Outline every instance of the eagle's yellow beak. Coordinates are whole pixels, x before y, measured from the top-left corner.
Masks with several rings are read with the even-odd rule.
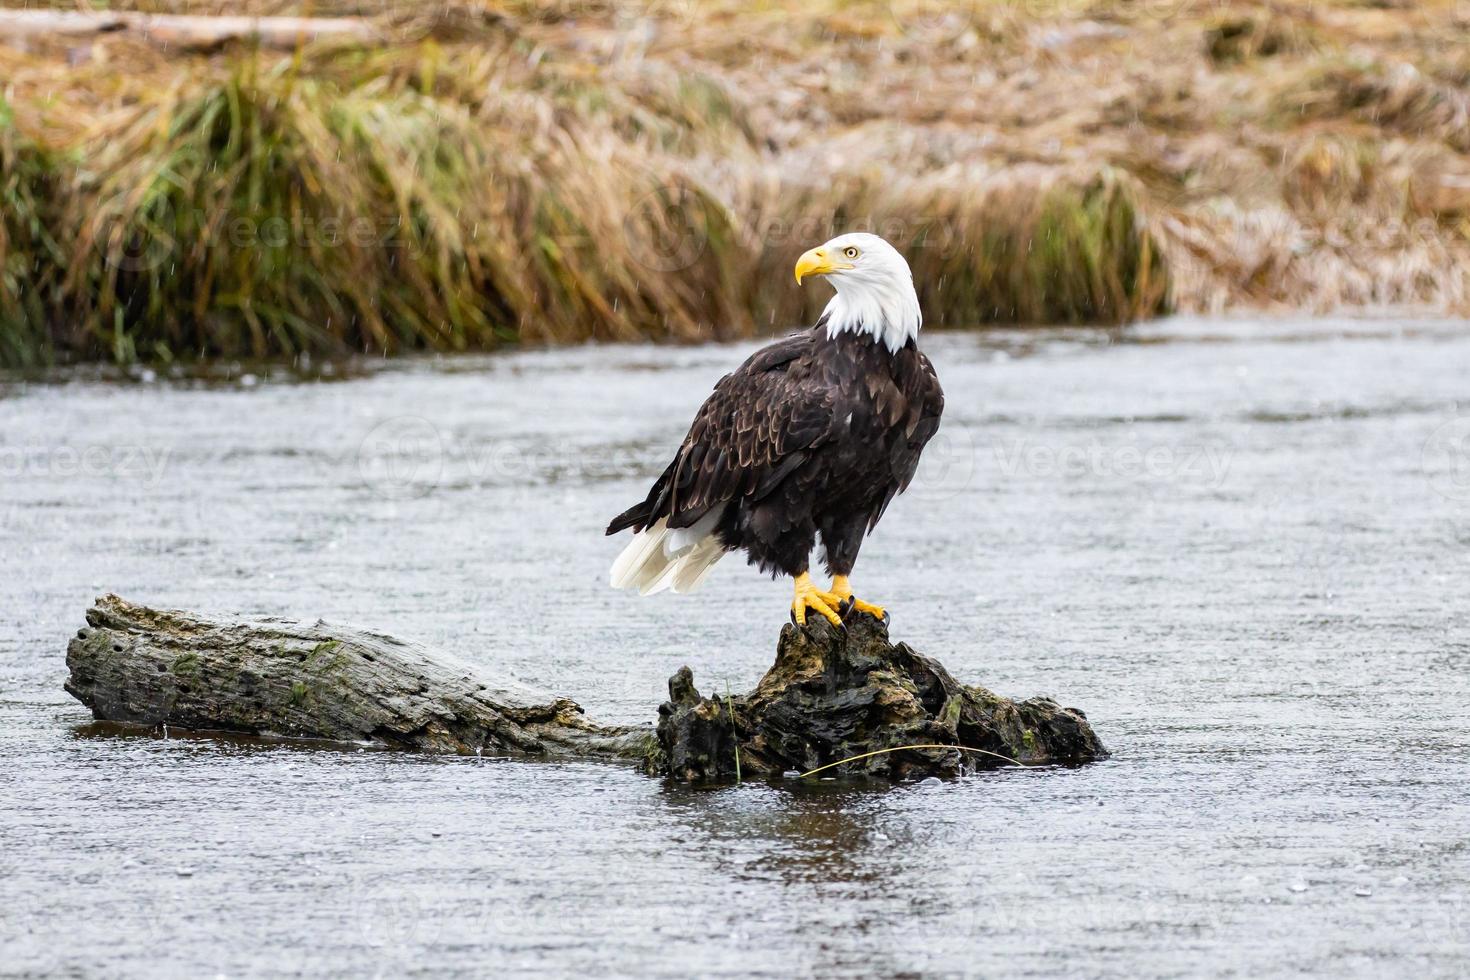
[[[840,270],[854,268],[849,264],[834,262],[828,253],[826,247],[818,247],[805,252],[798,261],[795,268],[795,277],[797,284],[801,283],[804,277],[815,275],[825,275]]]

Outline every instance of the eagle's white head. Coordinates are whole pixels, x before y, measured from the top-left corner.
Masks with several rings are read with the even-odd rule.
[[[923,321],[909,266],[903,256],[884,239],[869,233],[849,233],[837,237],[803,254],[796,265],[795,274],[798,285],[807,276],[824,275],[837,291],[825,310],[829,338],[847,330],[868,333],[894,353],[916,337]]]

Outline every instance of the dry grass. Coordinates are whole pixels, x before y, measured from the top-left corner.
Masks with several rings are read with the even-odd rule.
[[[304,61],[245,53],[151,95],[124,100],[71,143],[85,149],[85,165],[59,158],[46,176],[55,227],[63,230],[59,304],[26,313],[31,336],[42,326],[61,350],[122,360],[324,352],[481,349],[505,342],[734,336],[750,332],[749,314],[739,295],[740,262],[723,260],[722,244],[734,237],[719,201],[673,168],[651,165],[618,130],[646,128],[639,142],[680,142],[681,120],[646,108],[658,87],[601,98],[596,108],[576,107],[592,87],[538,76],[539,92],[507,69],[513,60],[504,47],[449,54],[429,43],[382,53],[323,49]],[[663,198],[700,219],[692,233],[710,246],[679,265],[682,276],[661,275],[668,228]]]
[[[31,366],[51,359],[52,347],[45,325],[52,314],[56,283],[64,266],[65,254],[53,234],[56,161],[17,129],[13,109],[0,92],[0,364]]]
[[[910,254],[930,323],[1125,322],[1164,311],[1403,304],[1464,313],[1470,290],[1470,59],[1444,39],[1467,27],[1452,2],[1383,9],[1346,0],[1124,4],[1109,0],[955,3],[779,0],[466,0],[395,3],[378,22],[395,41],[378,50],[326,43],[286,56],[238,48],[201,56],[163,51],[127,37],[0,48],[0,197],[0,362],[98,356],[120,360],[492,347],[503,342],[736,337],[809,320],[826,297],[789,283],[794,255],[842,229],[867,228],[889,236]],[[370,2],[254,0],[252,13],[379,14]],[[172,12],[236,12],[215,0],[149,0],[124,6]]]
[[[180,88],[109,126],[100,151],[71,187],[71,224],[78,229],[68,291],[95,298],[84,324],[94,343],[117,357],[401,350],[418,347],[460,351],[517,339],[562,342],[589,337],[627,339],[652,332],[693,339],[714,331],[706,315],[735,313],[719,292],[693,297],[677,283],[641,274],[627,255],[598,258],[622,240],[638,246],[653,234],[633,217],[634,194],[669,187],[671,178],[641,180],[632,162],[619,162],[615,145],[600,168],[578,134],[516,100],[453,98],[469,67],[483,72],[477,92],[495,92],[494,61],[454,66],[442,86],[428,82],[439,70],[422,61],[400,75],[376,69],[362,80],[305,75],[287,61],[263,71],[249,59],[229,77],[205,88]],[[713,269],[706,285],[718,291],[720,269]]]

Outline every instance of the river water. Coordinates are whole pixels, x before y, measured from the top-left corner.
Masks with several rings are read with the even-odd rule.
[[[608,590],[604,572],[621,544],[600,535],[606,520],[642,495],[711,384],[749,348],[591,348],[373,366],[352,379],[305,383],[264,373],[215,382],[59,380],[0,383],[0,969],[3,976],[1079,976],[1465,976],[1470,959],[1470,330],[1464,322],[1174,320],[1127,331],[933,333],[923,338],[949,395],[944,424],[913,490],[897,501],[865,549],[854,584],[893,611],[893,634],[940,658],[958,676],[1015,697],[1046,693],[1085,710],[1114,757],[1086,768],[996,771],[941,785],[750,784],[704,791],[664,785],[622,765],[448,758],[88,732],[88,714],[62,691],[65,645],[96,593],[195,610],[351,621],[445,647],[496,672],[570,695],[605,722],[652,721],[669,675],[687,662],[703,690],[749,689],[770,662],[790,591],[728,558],[700,594],[642,599]]]

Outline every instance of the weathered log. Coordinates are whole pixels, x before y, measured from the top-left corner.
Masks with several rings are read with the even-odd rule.
[[[827,770],[826,775],[860,775],[896,780],[928,776],[948,776],[1001,765],[1077,764],[1107,757],[1107,753],[1081,711],[1042,697],[1013,702],[980,687],[960,685],[938,662],[888,638],[887,625],[868,615],[853,615],[841,631],[819,618],[805,628],[788,625],[782,631],[776,661],[752,693],[725,698],[701,698],[686,667],[670,680],[670,701],[661,706],[658,733],[664,771],[685,782],[720,781],[736,775],[761,776],[793,771],[805,772],[847,759],[868,756]],[[945,746],[887,751],[901,746]]]
[[[344,37],[366,43],[381,39],[374,24],[357,18],[218,16],[154,14],[126,11],[26,10],[0,10],[0,40],[50,36],[87,37],[123,31],[158,44],[194,50],[213,50],[230,41],[252,41],[268,47],[291,49],[302,43],[326,37]]]
[[[486,677],[480,669],[452,657],[372,631],[322,622],[311,625],[282,621],[209,621],[189,613],[152,610],[107,594],[87,612],[88,625],[68,645],[66,690],[87,706],[98,720],[191,730],[373,743],[383,746],[433,752],[615,757],[642,760],[653,745],[649,727],[609,727],[590,723],[576,703],[526,686]]]
[[[823,621],[782,630],[776,661],[753,692],[724,699],[700,698],[687,666],[670,681],[671,700],[660,708],[657,728],[598,726],[573,701],[494,678],[455,658],[369,630],[318,622],[208,620],[189,613],[152,610],[110,595],[99,598],[67,650],[68,690],[100,720],[196,731],[335,740],[433,752],[605,757],[640,761],[648,771],[694,783],[804,771],[862,754],[903,747],[841,766],[841,773],[896,780],[931,775],[949,776],[998,764],[1080,763],[1107,756],[1082,713],[1039,698],[1016,703],[954,680],[940,664],[902,644],[890,643],[885,624],[859,614],[840,632]]]

